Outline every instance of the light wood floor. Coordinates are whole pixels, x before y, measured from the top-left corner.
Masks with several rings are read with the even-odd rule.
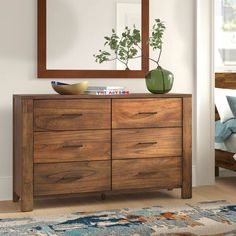
[[[172,191],[164,190],[156,192],[147,192],[131,194],[108,195],[105,201],[101,200],[100,196],[96,195],[91,196],[82,196],[70,198],[54,199],[39,199],[35,201],[33,212],[24,213],[20,212],[19,203],[14,203],[10,201],[4,201],[0,202],[0,218],[20,217],[47,216],[56,216],[74,212],[83,211],[89,212],[90,211],[114,209],[127,207],[132,208],[139,208],[160,205],[183,205],[186,203],[195,203],[203,201],[226,200],[231,203],[236,203],[236,177],[229,177],[225,178],[217,178],[215,186],[205,186],[193,188],[193,198],[189,200],[184,200],[180,198],[180,190],[177,189]]]

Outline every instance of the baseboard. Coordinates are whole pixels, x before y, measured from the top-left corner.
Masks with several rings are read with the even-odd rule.
[[[5,177],[0,177],[0,201],[11,200],[12,200],[12,176],[5,176],[7,177],[3,176]]]
[[[196,167],[194,164],[192,167],[192,186],[197,186],[196,181]]]

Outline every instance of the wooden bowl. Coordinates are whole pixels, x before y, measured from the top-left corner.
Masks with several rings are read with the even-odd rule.
[[[88,87],[88,82],[86,81],[82,81],[84,82],[68,85],[60,85],[52,84],[53,89],[59,94],[64,95],[76,95],[84,93],[85,89],[86,91]]]

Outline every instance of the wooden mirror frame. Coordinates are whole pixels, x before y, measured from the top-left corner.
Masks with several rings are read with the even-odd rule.
[[[60,70],[62,69],[54,70],[47,70],[47,59],[46,28],[47,23],[46,22],[46,10],[47,0],[38,0],[38,78],[144,78],[146,74],[149,70],[149,45],[147,44],[149,36],[149,0],[142,0],[142,17],[141,15],[142,21],[142,70]]]

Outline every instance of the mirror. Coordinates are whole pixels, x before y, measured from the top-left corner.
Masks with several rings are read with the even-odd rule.
[[[38,77],[41,78],[144,78],[149,68],[148,58],[149,54],[147,45],[149,28],[149,0],[50,0],[38,0]],[[122,61],[115,59],[118,56],[111,50],[109,46],[103,46],[106,41],[105,36],[110,37],[113,29],[120,38],[126,27],[130,27],[132,33],[133,28],[140,30],[141,42],[135,46],[137,52],[134,58],[130,59],[128,63],[128,69]],[[96,62],[96,55],[99,55],[99,50],[110,52],[109,60],[102,63]]]

